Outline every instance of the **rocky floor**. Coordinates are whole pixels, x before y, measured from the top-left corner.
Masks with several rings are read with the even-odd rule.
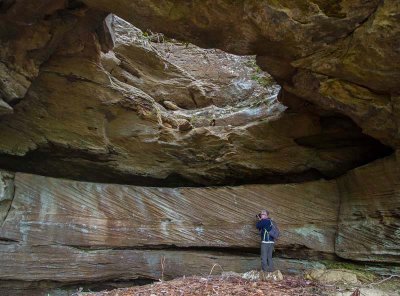
[[[295,277],[288,277],[284,280],[279,282],[253,282],[237,277],[224,277],[220,276],[204,277],[195,276],[181,278],[166,282],[159,282],[154,284],[130,288],[120,289],[96,293],[82,293],[78,295],[91,296],[124,296],[139,295],[143,296],[164,295],[255,295],[322,295],[326,287]]]
[[[316,295],[359,296],[363,295],[376,296],[391,296],[400,295],[400,281],[392,278],[388,278],[372,283],[367,283],[355,285],[335,284],[323,284],[310,280],[306,280],[300,276],[285,276],[284,280],[273,282],[259,281],[254,282],[237,276],[210,276],[206,277],[195,276],[191,277],[185,277],[165,282],[160,281],[154,284],[94,293],[80,293],[79,296],[129,296],[184,295],[245,295],[250,296],[273,295],[278,296],[291,295],[302,295],[306,296]]]

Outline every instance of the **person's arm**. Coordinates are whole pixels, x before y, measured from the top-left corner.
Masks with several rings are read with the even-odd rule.
[[[256,227],[259,231],[260,230],[263,228],[263,220],[261,220],[256,223]]]

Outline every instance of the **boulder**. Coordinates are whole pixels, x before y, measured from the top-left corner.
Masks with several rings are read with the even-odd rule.
[[[180,119],[179,121],[178,119],[178,127],[180,131],[189,131],[194,128],[193,127],[189,121],[184,119]]]
[[[348,270],[330,269],[315,269],[317,270],[306,271],[305,278],[308,279],[318,281],[319,283],[326,284],[357,284],[358,282],[357,275],[354,273]]]
[[[254,270],[243,273],[241,277],[244,279],[252,281],[282,281],[284,278],[280,270],[277,270],[273,272],[266,272],[255,270]]]
[[[163,102],[163,104],[167,109],[175,111],[180,110],[181,108],[177,106],[174,102],[166,100],[166,101]]]
[[[391,291],[386,291],[382,289],[376,288],[360,288],[353,291],[340,292],[336,292],[335,296],[352,296],[356,295],[355,293],[358,289],[359,295],[368,296],[387,296],[396,295],[391,293],[393,292]]]

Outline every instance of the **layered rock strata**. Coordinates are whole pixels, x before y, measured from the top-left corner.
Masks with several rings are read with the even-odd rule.
[[[338,255],[343,258],[355,260],[381,262],[400,263],[400,181],[399,153],[394,156],[377,161],[369,165],[355,169],[344,176],[338,179],[338,183],[341,199],[338,234],[335,248]]]
[[[2,267],[0,274],[1,280],[42,281],[56,281],[60,284],[79,282],[90,282],[110,280],[131,280],[141,278],[157,280],[164,278],[165,280],[183,276],[195,275],[209,275],[213,268],[214,264],[219,264],[212,274],[220,274],[221,270],[243,272],[259,268],[260,262],[259,256],[254,254],[242,255],[233,255],[222,252],[203,251],[145,250],[83,250],[62,246],[38,246],[0,245],[0,250]],[[276,266],[284,271],[300,272],[306,269],[325,267],[318,262],[282,259],[276,259]],[[3,282],[0,281],[0,291]]]
[[[213,188],[154,188],[77,182],[17,173],[14,182],[16,188],[12,204],[0,230],[1,280],[32,281],[57,281],[67,283],[78,281],[97,281],[110,279],[129,280],[139,278],[160,279],[162,270],[161,260],[166,260],[163,275],[167,278],[209,272],[214,264],[219,263],[224,270],[245,271],[259,266],[259,256],[248,252],[259,247],[259,235],[254,227],[254,214],[263,206],[270,207],[273,216],[277,219],[284,234],[278,248],[285,253],[294,248],[300,251],[297,258],[331,257],[333,253],[338,209],[338,196],[335,182],[321,181],[288,185],[259,185]],[[284,270],[295,272],[318,265],[311,262],[279,258],[276,265]]]
[[[196,247],[258,248],[259,237],[254,225],[254,216],[261,207],[269,207],[273,216],[277,219],[284,234],[279,243],[280,248],[302,247],[317,252],[334,254],[334,242],[339,201],[335,182],[320,181],[289,185],[252,185],[233,187],[209,188],[151,188],[105,184],[97,184],[62,180],[18,173],[15,180],[16,191],[12,206],[0,232],[0,237],[26,244],[37,245],[64,245],[80,247],[155,247],[159,246]]]
[[[254,227],[253,214],[263,207],[269,208],[273,217],[279,224],[282,236],[276,247],[280,256],[295,258],[331,258],[335,255],[358,261],[385,262],[391,264],[399,261],[398,210],[399,196],[397,190],[388,189],[399,183],[398,165],[394,156],[354,170],[335,181],[320,181],[283,185],[254,185],[214,188],[154,188],[78,182],[17,173],[14,181],[15,193],[0,231],[2,267],[1,280],[37,281],[43,280],[71,282],[80,280],[91,281],[110,279],[161,278],[161,260],[166,260],[164,276],[172,277],[208,271],[217,262],[225,270],[243,271],[259,265],[258,255],[250,253],[258,249],[258,234]],[[279,258],[278,265],[285,270],[299,270],[310,267],[306,262]],[[375,179],[367,187],[359,185],[364,178]],[[47,269],[49,265],[53,266],[57,271]]]
[[[222,62],[222,71],[205,72],[210,65],[203,56],[198,54],[202,50],[192,47],[185,49],[180,46],[166,43],[151,45],[141,32],[118,18],[108,24],[116,30],[114,51],[102,53],[104,42],[98,33],[83,32],[79,44],[70,40],[55,52],[42,68],[22,101],[15,105],[13,114],[3,116],[0,122],[0,143],[0,166],[10,170],[95,181],[157,186],[212,185],[251,183],[279,183],[309,180],[340,175],[352,168],[388,154],[392,151],[364,134],[351,120],[333,113],[320,114],[306,110],[289,110],[275,98],[276,86],[265,90],[259,82],[251,80],[256,71],[255,64],[247,64],[251,59],[231,56],[221,59],[222,53],[202,53]],[[186,66],[193,63],[193,56],[202,57],[197,61],[209,66]],[[182,58],[172,57],[177,50]],[[87,15],[81,22],[92,21]],[[171,52],[166,51],[165,46],[171,46]],[[234,93],[228,102],[228,92]],[[156,51],[155,46],[164,48]]]
[[[14,174],[9,172],[4,171],[0,171],[0,226],[2,226],[9,212],[14,195]]]
[[[396,1],[257,1],[128,1],[124,0],[46,1],[17,0],[0,2],[0,168],[87,180],[159,186],[295,182],[338,176],[355,167],[393,152],[365,133],[396,150],[399,146],[399,106],[400,53],[398,49],[400,3]],[[250,185],[238,187],[170,189],[134,187],[63,181],[17,173],[14,195],[13,174],[0,173],[0,247],[3,279],[24,281],[57,280],[74,281],[85,277],[92,279],[160,277],[160,261],[165,255],[169,276],[200,271],[208,272],[216,260],[229,269],[239,268],[237,262],[252,269],[258,260],[254,255],[221,254],[206,248],[250,250],[257,247],[257,234],[253,229],[252,215],[266,202],[284,231],[278,250],[285,256],[325,257],[334,255],[353,260],[392,263],[399,263],[399,176],[397,155],[351,171],[337,180],[285,185]],[[220,61],[221,51],[209,58],[208,53],[189,45],[155,41],[158,35],[139,31],[124,22],[105,17],[110,11],[122,16],[144,29],[159,32],[206,47],[216,47],[232,53],[257,55],[257,64],[272,74],[282,87],[278,100],[268,91],[263,91],[259,73],[249,59],[229,56],[225,71],[208,71],[209,61]],[[204,60],[193,64],[192,57],[204,55]],[[50,262],[58,272],[47,270]],[[94,266],[101,271],[93,278]],[[182,57],[189,48],[188,58]]]
[[[105,16],[104,12],[94,11],[75,1],[51,0],[40,0],[35,2],[24,0],[2,1],[0,9],[1,13],[0,20],[0,37],[1,43],[0,54],[0,113],[12,113],[12,107],[24,98],[32,82],[39,74],[41,65],[48,60],[50,56],[58,50],[60,45],[65,48],[69,46],[71,42],[78,46],[82,47],[82,40],[84,36],[98,28]]]
[[[398,63],[392,63],[400,59],[400,54],[398,50],[399,30],[398,22],[400,5],[397,1],[342,1],[337,3],[322,1],[218,1],[206,1],[189,3],[171,0],[167,1],[104,1],[84,0],[86,4],[101,10],[118,14],[142,29],[165,33],[170,36],[187,40],[204,47],[214,47],[237,54],[256,54],[258,63],[262,68],[272,74],[277,81],[282,85],[284,90],[329,110],[334,110],[352,118],[368,134],[392,146],[399,146],[399,124],[398,101],[400,70]]]

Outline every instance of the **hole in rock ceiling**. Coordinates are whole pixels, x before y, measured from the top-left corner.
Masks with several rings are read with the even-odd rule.
[[[0,138],[9,139],[0,145],[0,167],[9,170],[87,181],[153,186],[214,186],[259,183],[268,184],[298,182],[337,177],[353,168],[390,154],[392,150],[368,136],[350,119],[333,113],[322,112],[317,108],[289,108],[277,98],[280,88],[269,74],[260,70],[253,56],[237,56],[215,49],[203,49],[191,44],[171,39],[157,33],[141,31],[122,19],[112,15],[109,26],[111,37],[100,30],[96,31],[101,38],[88,40],[87,48],[103,48],[102,52],[95,50],[78,54],[60,54],[50,57],[25,96],[14,108],[14,114],[5,116],[0,120]],[[102,44],[113,39],[113,47]]]
[[[202,49],[192,44],[168,38],[162,34],[142,31],[120,18],[113,16],[112,27],[115,33],[115,46],[112,52],[103,55],[103,61],[116,79],[130,85],[146,91],[155,101],[168,110],[179,111],[184,117],[199,117],[199,121],[206,121],[206,123],[194,122],[195,125],[210,124],[211,119],[245,110],[250,118],[252,114],[261,113],[259,106],[271,106],[280,88],[269,74],[261,70],[255,60],[255,56],[238,56],[215,49]],[[113,68],[113,61],[118,63],[119,69]]]

